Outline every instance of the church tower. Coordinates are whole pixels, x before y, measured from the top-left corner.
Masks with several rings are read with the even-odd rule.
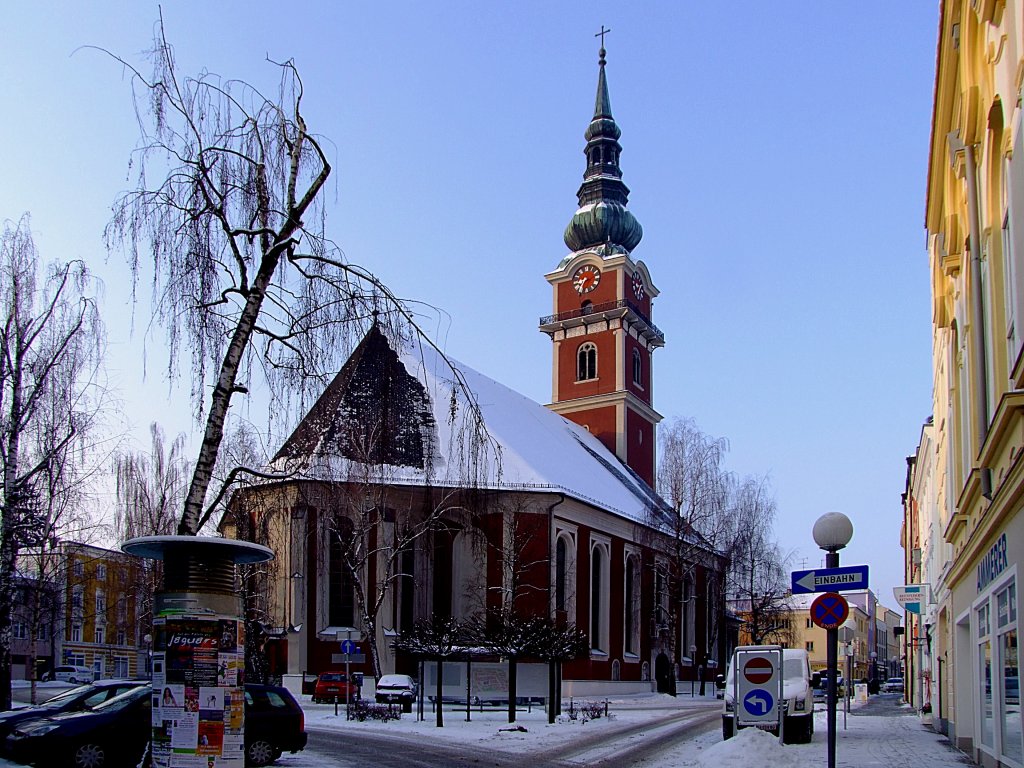
[[[632,253],[642,238],[642,227],[626,207],[629,193],[619,166],[621,132],[612,115],[605,70],[606,52],[602,45],[599,55],[599,73],[594,115],[586,131],[584,180],[577,193],[578,207],[563,235],[570,252],[555,270],[544,276],[553,287],[553,314],[540,319],[540,330],[551,337],[553,350],[552,410],[585,427],[653,488],[656,471],[656,426],[662,417],[653,408],[653,378],[652,357],[654,349],[664,345],[664,336],[651,321],[652,299],[659,294],[643,261],[634,260]]]

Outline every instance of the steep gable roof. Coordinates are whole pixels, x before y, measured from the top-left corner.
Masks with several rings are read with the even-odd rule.
[[[560,493],[616,515],[638,522],[650,522],[651,510],[667,511],[666,503],[587,430],[460,362],[445,358],[430,347],[410,343],[392,344],[375,325],[276,455],[270,468],[303,478],[342,481],[356,474],[390,484],[480,488]]]

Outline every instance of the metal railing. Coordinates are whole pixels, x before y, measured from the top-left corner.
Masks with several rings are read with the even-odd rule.
[[[553,323],[577,319],[584,317],[622,309],[627,309],[633,312],[651,331],[658,338],[664,342],[664,335],[637,306],[628,300],[615,301],[589,305],[581,308],[562,312],[553,315],[540,317],[539,325],[543,326]]]

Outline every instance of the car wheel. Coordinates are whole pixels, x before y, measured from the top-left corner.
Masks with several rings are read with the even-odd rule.
[[[251,742],[246,751],[248,764],[256,767],[267,766],[277,759],[275,755],[276,750],[270,743],[264,740],[259,740]]]
[[[107,763],[107,756],[106,749],[100,744],[87,742],[79,745],[75,748],[72,754],[71,764],[76,768],[103,768]]]

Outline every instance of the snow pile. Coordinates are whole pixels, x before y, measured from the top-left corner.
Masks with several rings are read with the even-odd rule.
[[[766,731],[753,728],[742,729],[732,738],[713,745],[704,751],[694,765],[703,768],[748,768],[752,766],[772,766],[772,768],[798,768],[806,765],[808,756],[806,750],[796,749],[779,744],[778,737]]]

